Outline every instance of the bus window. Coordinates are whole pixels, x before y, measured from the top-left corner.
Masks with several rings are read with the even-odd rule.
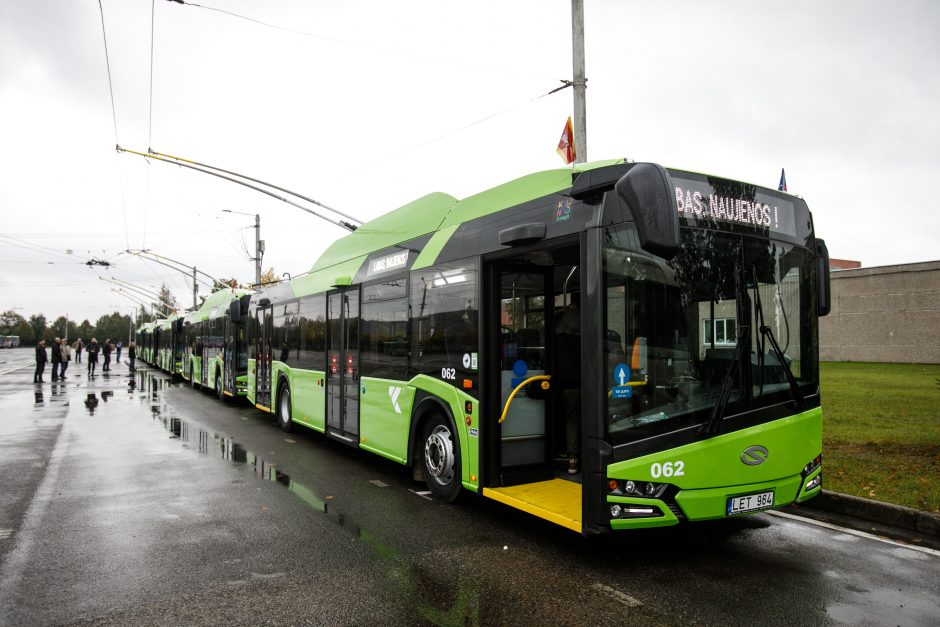
[[[478,351],[478,319],[479,307],[477,297],[478,262],[469,260],[464,262],[453,262],[413,271],[411,281],[411,307],[412,323],[411,375],[424,374],[456,383],[458,378],[471,380],[476,391],[476,372],[472,358]],[[470,365],[465,367],[465,354]]]
[[[405,379],[407,375],[407,290],[405,276],[396,279],[388,280],[363,286],[362,291],[361,320],[361,371],[364,376],[391,379]]]

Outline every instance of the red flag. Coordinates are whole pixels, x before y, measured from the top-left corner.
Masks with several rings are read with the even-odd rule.
[[[569,115],[556,150],[565,162],[567,164],[574,162],[576,158],[576,151],[574,142],[572,121]]]

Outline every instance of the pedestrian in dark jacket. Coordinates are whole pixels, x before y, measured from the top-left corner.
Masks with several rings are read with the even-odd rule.
[[[119,365],[121,361],[122,342],[118,341],[115,346],[116,350],[116,361]]]
[[[135,373],[135,364],[137,351],[136,348],[136,342],[132,340],[129,344],[128,350],[129,364],[129,368],[131,373]]]
[[[52,377],[52,381],[58,381],[59,377],[59,370],[61,363],[61,339],[55,336],[51,349]]]
[[[103,345],[101,349],[104,361],[103,362],[102,372],[108,372],[110,368],[112,345],[110,338],[106,338]]]
[[[99,346],[95,337],[93,337],[86,348],[87,354],[88,370],[88,374],[93,376],[98,360]]]
[[[42,376],[44,371],[45,365],[47,362],[47,355],[45,349],[45,340],[40,340],[37,344],[35,351],[36,364],[36,368],[34,376],[34,383],[39,383],[43,382]]]
[[[77,364],[82,362],[81,356],[84,345],[81,338],[78,338],[73,345],[73,349],[75,350]]]

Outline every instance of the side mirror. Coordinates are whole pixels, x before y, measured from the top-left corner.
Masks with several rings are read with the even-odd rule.
[[[831,309],[830,261],[827,247],[824,240],[816,238],[815,242],[817,271],[817,314],[821,317],[828,315]]]
[[[661,165],[648,163],[638,163],[616,182],[615,188],[618,195],[629,207],[636,223],[641,247],[645,250],[668,260],[673,258],[679,252],[679,226],[678,209],[675,196],[668,173]]]
[[[229,315],[232,323],[239,323],[241,320],[241,302],[238,298],[230,302],[229,309]]]

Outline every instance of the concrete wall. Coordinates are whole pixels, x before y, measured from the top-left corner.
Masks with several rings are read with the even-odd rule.
[[[829,315],[819,320],[820,356],[821,361],[853,361],[919,363],[940,363],[940,261],[835,271],[831,273],[832,309]]]

